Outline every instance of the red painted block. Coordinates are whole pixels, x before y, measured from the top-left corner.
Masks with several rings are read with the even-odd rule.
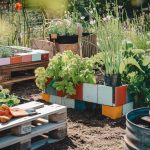
[[[76,94],[69,97],[72,99],[81,100],[83,100],[83,84],[78,84],[76,87]]]
[[[66,94],[62,91],[57,91],[57,96],[62,97],[66,96]]]
[[[49,60],[49,53],[44,53],[46,54],[42,54],[41,57],[42,60]]]
[[[46,87],[50,84],[53,79],[51,78],[47,78],[47,82],[45,83]]]
[[[126,103],[127,97],[127,85],[123,85],[125,86],[120,86],[115,88],[115,106],[120,106]]]
[[[32,55],[25,55],[23,56],[22,54],[22,62],[31,62],[32,60]]]
[[[10,64],[17,64],[22,62],[22,57],[20,56],[14,56],[10,58]]]

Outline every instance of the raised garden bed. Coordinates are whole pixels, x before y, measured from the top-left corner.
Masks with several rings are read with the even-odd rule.
[[[37,61],[44,61],[49,59],[49,52],[45,50],[34,50],[30,48],[16,46],[13,46],[9,47],[0,47],[0,66],[14,64],[24,63],[28,62]]]

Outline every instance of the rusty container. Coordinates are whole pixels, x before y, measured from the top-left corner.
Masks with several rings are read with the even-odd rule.
[[[146,128],[142,123],[142,126],[140,122],[137,123],[137,120],[139,120],[143,117],[148,116],[150,115],[150,106],[148,109],[148,107],[146,108],[142,108],[136,109],[130,112],[126,115],[126,134],[124,139],[125,141],[125,150],[150,150],[150,128],[146,126]],[[148,122],[147,122],[149,127],[150,123]]]

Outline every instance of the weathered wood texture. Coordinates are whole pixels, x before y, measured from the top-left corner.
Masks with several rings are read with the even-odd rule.
[[[11,86],[12,84],[17,83],[23,81],[35,79],[34,72],[37,67],[47,67],[48,63],[48,61],[35,61],[37,62],[32,62],[17,64],[13,64],[4,66],[0,66],[0,84],[5,87]],[[12,72],[13,74],[15,71],[16,76],[12,76]],[[20,71],[25,73],[18,75]],[[30,70],[30,73],[27,72]]]
[[[36,102],[31,102],[17,106],[15,107],[27,109],[36,108],[37,114],[37,115],[30,116],[19,118],[13,119],[9,122],[6,124],[0,124],[0,149],[5,148],[8,146],[14,145],[12,149],[23,150],[36,149],[44,145],[49,143],[53,143],[61,140],[65,138],[67,134],[67,118],[66,120],[67,111],[66,107],[55,104],[51,105],[43,105],[42,103]],[[39,140],[38,136],[42,137],[42,139],[40,138]],[[5,132],[5,134],[1,134],[3,132]]]

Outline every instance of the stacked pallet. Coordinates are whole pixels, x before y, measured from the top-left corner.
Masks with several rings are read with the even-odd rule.
[[[5,87],[10,88],[12,84],[17,83],[23,81],[35,79],[34,72],[34,70],[38,67],[47,67],[49,60],[49,52],[44,50],[33,50],[29,48],[23,47],[16,47],[14,46],[10,48],[16,49],[20,49],[26,51],[26,53],[18,53],[11,57],[5,58],[0,58],[0,84],[4,86]]]
[[[0,149],[4,148],[8,148],[10,145],[12,149],[23,150],[27,150],[31,149],[33,150],[45,145],[49,143],[53,143],[61,140],[65,138],[67,134],[67,127],[66,122],[67,114],[66,107],[54,104],[52,105],[44,105],[43,103],[35,102],[30,102],[28,103],[16,106],[17,108],[26,109],[36,109],[37,114],[32,116],[30,116],[14,119],[9,122],[6,124],[1,124],[0,122]]]

